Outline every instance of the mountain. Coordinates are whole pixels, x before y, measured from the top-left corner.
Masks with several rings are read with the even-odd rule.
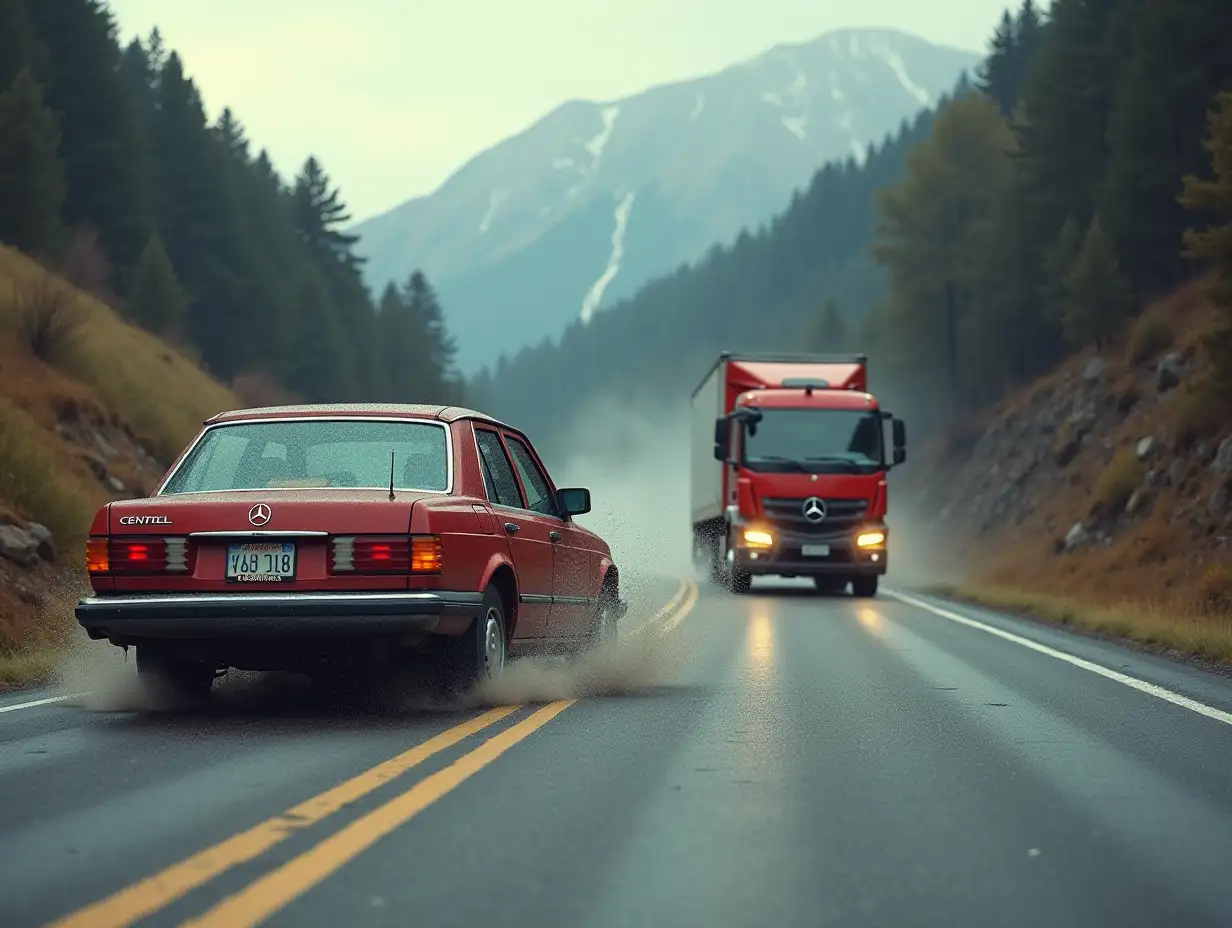
[[[558,334],[569,322],[634,293],[646,280],[699,258],[709,246],[769,220],[826,160],[866,157],[868,146],[935,101],[978,61],[977,54],[936,45],[893,30],[846,30],[797,45],[783,45],[711,76],[658,87],[612,103],[568,101],[523,132],[476,156],[429,196],[417,198],[356,226],[357,252],[368,259],[368,283],[378,289],[420,267],[435,281],[459,346],[458,364],[466,374],[524,346]]]

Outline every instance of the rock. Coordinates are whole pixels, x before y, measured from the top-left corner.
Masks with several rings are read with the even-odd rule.
[[[1207,507],[1207,511],[1210,516],[1218,516],[1227,511],[1229,504],[1229,494],[1226,486],[1220,486],[1213,491],[1208,500]]]
[[[1187,475],[1188,469],[1185,459],[1177,458],[1173,460],[1168,469],[1168,483],[1176,488],[1182,485]]]
[[[104,460],[97,455],[89,452],[84,452],[82,456],[93,474],[98,481],[103,482],[107,479],[108,473],[107,466]]]
[[[1087,540],[1089,536],[1082,522],[1076,522],[1067,533],[1064,540],[1064,547],[1066,551],[1072,551]]]
[[[1147,436],[1138,441],[1136,448],[1136,455],[1139,460],[1147,460],[1157,448],[1158,443],[1153,436]]]
[[[1107,367],[1107,363],[1102,357],[1094,357],[1087,365],[1083,373],[1083,377],[1086,381],[1091,382],[1098,380],[1103,374]]]
[[[1218,447],[1213,461],[1211,465],[1212,469],[1217,473],[1222,474],[1227,474],[1232,473],[1232,435],[1222,441]]]
[[[1160,361],[1157,370],[1157,392],[1163,393],[1175,388],[1181,384],[1181,355],[1176,352],[1171,352]]]
[[[45,525],[31,521],[25,530],[33,537],[38,545],[37,552],[39,557],[48,562],[56,562],[56,552],[52,533]]]
[[[1149,500],[1149,492],[1145,489],[1138,489],[1133,492],[1127,502],[1124,510],[1127,515],[1132,515],[1142,510]]]
[[[37,564],[39,543],[28,531],[16,526],[0,526],[0,555],[24,567],[32,567]]]

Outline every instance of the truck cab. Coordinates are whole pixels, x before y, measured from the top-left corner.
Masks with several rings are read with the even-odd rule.
[[[695,553],[709,567],[712,578],[740,594],[748,591],[753,575],[811,576],[819,590],[838,592],[850,584],[856,596],[873,596],[888,565],[888,470],[906,459],[904,423],[883,410],[866,388],[867,367],[865,357],[723,357],[715,372],[720,415],[711,419],[711,464],[703,469],[695,459],[693,485]],[[701,427],[699,408],[694,431]]]

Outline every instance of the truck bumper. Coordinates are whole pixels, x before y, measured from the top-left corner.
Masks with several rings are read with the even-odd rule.
[[[481,608],[483,594],[468,592],[413,591],[388,593],[306,593],[168,594],[96,596],[81,600],[75,610],[76,618],[92,638],[126,643],[144,639],[194,639],[198,640],[383,637],[415,631],[456,636],[464,631]]]
[[[855,576],[868,575],[879,576],[886,573],[888,565],[888,551],[885,543],[875,547],[861,548],[855,543],[860,531],[826,536],[817,536],[781,532],[770,529],[775,539],[774,544],[768,547],[754,547],[739,545],[734,549],[735,567],[743,573],[751,575],[804,576]],[[865,530],[880,532],[888,536],[885,526],[870,526]],[[817,546],[825,546],[829,551],[815,554],[810,549]]]

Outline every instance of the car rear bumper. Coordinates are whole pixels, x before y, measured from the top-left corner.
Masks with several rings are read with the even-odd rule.
[[[109,640],[184,638],[194,639],[376,637],[414,632],[455,635],[465,630],[482,606],[482,594],[471,592],[414,591],[381,593],[301,593],[169,594],[96,596],[81,600],[76,608],[76,618],[92,638]]]

